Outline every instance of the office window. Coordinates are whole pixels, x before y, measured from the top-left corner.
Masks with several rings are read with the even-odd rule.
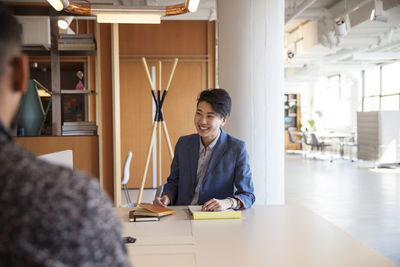
[[[399,75],[400,71],[400,62],[395,63],[376,67],[370,70],[366,70],[361,73],[363,80],[365,84],[365,89],[363,97],[363,111],[368,112],[368,111],[391,110],[400,110],[400,79]]]
[[[365,97],[371,96],[375,96],[380,95],[380,66],[378,66],[372,69],[366,69],[365,72]]]
[[[364,110],[363,106],[364,94],[364,87],[365,77],[365,70],[362,70],[361,72],[361,76],[360,85],[358,86],[358,90],[357,99],[358,107],[357,111],[362,111]]]
[[[328,96],[330,100],[336,101],[340,101],[341,97],[341,76],[339,75],[336,75],[328,77]]]
[[[315,110],[320,111],[322,115],[321,119],[315,116],[317,127],[321,130],[322,128],[329,129],[338,129],[347,127],[351,125],[351,83],[339,74],[330,76],[326,79],[322,79],[318,85],[318,89],[315,95]]]
[[[382,96],[381,101],[381,110],[400,110],[399,106],[400,100],[400,95],[391,95],[387,96]]]
[[[368,97],[364,98],[364,112],[373,111],[378,111],[379,109],[379,96],[375,96],[371,97]]]
[[[400,72],[400,63],[396,63],[392,64],[386,65],[382,67],[382,95],[396,94],[400,93],[400,76],[399,78]]]

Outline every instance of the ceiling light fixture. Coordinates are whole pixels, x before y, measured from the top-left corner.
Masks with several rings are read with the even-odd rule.
[[[59,17],[58,22],[58,26],[60,29],[67,30],[69,27],[73,19],[73,17],[72,16],[69,16],[65,17]]]
[[[374,0],[374,8],[371,13],[370,20],[373,21],[387,22],[388,21],[388,17],[386,12],[383,9],[383,2],[380,0]]]
[[[340,17],[335,19],[334,27],[336,35],[340,37],[346,36],[348,33],[351,27],[350,22],[349,13],[347,10],[347,2],[348,1],[344,0],[344,12],[343,16]]]
[[[97,16],[97,22],[100,23],[133,23],[138,24],[142,23],[151,24],[160,24],[161,16],[160,14],[133,14],[125,13],[127,14],[115,13],[117,14],[109,13],[99,13],[95,16]]]
[[[335,25],[335,31],[338,36],[346,36],[348,33],[351,27],[350,22],[349,16],[348,15],[344,16],[346,17],[336,20],[334,27]]]
[[[93,9],[90,4],[73,3],[73,1],[65,0],[47,0],[55,9],[59,11],[63,10],[70,13],[82,15],[96,16],[99,23],[160,23],[161,17],[178,15],[190,12],[194,12],[197,10],[200,0],[185,0],[184,3],[171,6],[161,7],[135,7],[137,8],[106,6],[97,6]],[[60,3],[64,7],[60,9]]]
[[[338,36],[343,36],[347,35],[347,33],[345,21],[344,19],[340,19],[335,22],[335,31]]]
[[[63,4],[61,0],[47,0],[47,1],[56,11],[60,11],[64,8]]]
[[[190,0],[188,6],[189,11],[192,12],[196,12],[198,8],[200,1],[201,0]]]

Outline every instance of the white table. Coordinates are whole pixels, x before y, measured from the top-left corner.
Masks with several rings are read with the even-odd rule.
[[[329,133],[318,133],[318,138],[321,138],[325,140],[328,139],[338,139],[339,143],[339,145],[340,157],[343,158],[344,156],[344,144],[346,139],[354,139],[354,134],[350,133],[331,132],[327,132]]]
[[[301,206],[255,206],[248,210],[243,211],[243,218],[238,220],[218,220],[192,221],[186,207],[176,207],[176,214],[162,218],[159,222],[148,222],[128,223],[128,208],[120,208],[116,210],[123,223],[125,236],[129,235],[137,238],[136,244],[128,244],[128,252],[134,266],[139,267],[165,266],[184,267],[196,266],[201,267],[240,266],[251,267],[255,266],[290,267],[336,266],[345,267],[375,267],[398,266],[376,251],[350,236],[321,217],[302,207]]]

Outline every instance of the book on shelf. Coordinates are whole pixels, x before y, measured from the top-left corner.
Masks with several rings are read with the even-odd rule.
[[[194,220],[200,220],[221,219],[241,219],[242,217],[242,213],[240,210],[236,210],[230,209],[222,211],[203,211],[201,210],[202,206],[188,206],[189,210],[192,215]]]
[[[95,45],[94,38],[93,34],[60,34],[58,40],[58,50],[95,50]]]
[[[58,50],[62,51],[64,50],[81,51],[81,50],[84,51],[90,50],[89,51],[95,50],[95,44],[93,43],[59,43],[58,46]]]
[[[71,130],[67,131],[63,130],[62,133],[63,136],[74,136],[85,135],[87,136],[96,135],[96,131],[90,130]]]
[[[62,130],[65,131],[77,131],[75,130],[84,131],[95,131],[97,130],[97,126],[95,125],[65,125],[65,123],[62,127]]]
[[[160,219],[160,217],[158,216],[150,216],[136,215],[134,210],[131,210],[129,213],[129,221],[132,222],[140,222],[155,221],[159,221]]]
[[[93,39],[94,35],[90,33],[88,34],[68,34],[60,33],[59,36],[60,39]]]
[[[58,41],[59,44],[71,44],[69,43],[78,44],[83,44],[94,43],[93,38],[59,38]]]
[[[96,122],[84,121],[76,121],[74,122],[64,122],[63,125],[70,126],[75,126],[90,125],[96,125]]]
[[[62,135],[66,136],[83,135],[96,135],[97,133],[97,126],[95,122],[64,122],[62,126]]]
[[[143,216],[161,217],[175,213],[175,210],[173,209],[165,208],[161,206],[149,204],[140,204],[140,206],[133,209],[132,212],[134,215]]]

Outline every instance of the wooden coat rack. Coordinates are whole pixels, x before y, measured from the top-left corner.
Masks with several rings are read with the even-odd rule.
[[[161,151],[161,142],[162,128],[163,128],[165,137],[167,142],[170,156],[172,161],[174,156],[166,124],[163,113],[163,103],[168,92],[178,61],[176,57],[174,61],[172,70],[170,74],[169,80],[165,89],[163,90],[161,96],[162,82],[161,84],[162,76],[162,66],[161,61],[158,61],[158,85],[157,96],[155,91],[155,86],[152,81],[146,60],[143,56],[142,60],[147,76],[151,89],[152,96],[156,107],[156,110],[153,122],[152,131],[148,148],[147,153],[145,167],[139,192],[136,205],[138,206],[141,204],[141,200],[149,166],[151,153],[154,143],[154,137],[157,130],[158,136],[157,148],[158,162],[158,175],[157,186],[161,186],[162,182],[162,167],[161,160],[162,156]]]

